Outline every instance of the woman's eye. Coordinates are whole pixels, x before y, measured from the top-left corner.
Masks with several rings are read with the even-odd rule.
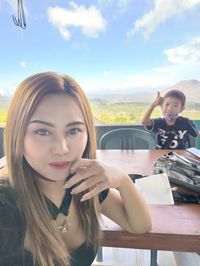
[[[49,131],[45,129],[39,129],[35,131],[35,133],[41,136],[45,136],[49,135]]]
[[[80,131],[81,130],[77,128],[73,128],[69,130],[69,132],[71,135],[75,135],[79,133]]]

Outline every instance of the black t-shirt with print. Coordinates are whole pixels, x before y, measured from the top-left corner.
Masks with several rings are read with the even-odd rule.
[[[198,130],[196,126],[193,121],[183,117],[178,117],[174,125],[169,125],[167,124],[165,119],[163,118],[152,119],[153,124],[154,125],[145,127],[149,130],[150,130],[156,134],[157,140],[157,147],[161,149],[184,149],[188,148],[189,144],[189,135],[196,137],[198,134]]]

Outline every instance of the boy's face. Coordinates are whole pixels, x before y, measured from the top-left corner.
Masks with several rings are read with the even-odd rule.
[[[182,112],[184,108],[184,106],[182,106],[182,103],[180,99],[173,97],[168,97],[166,98],[165,98],[162,105],[162,109],[163,115],[167,114],[172,115],[176,115]]]

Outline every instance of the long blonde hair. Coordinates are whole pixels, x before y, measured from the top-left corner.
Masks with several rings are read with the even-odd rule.
[[[18,87],[9,107],[4,135],[4,150],[7,160],[7,173],[11,186],[16,192],[18,200],[18,206],[26,221],[26,229],[30,234],[31,244],[33,242],[32,249],[34,260],[38,261],[41,266],[46,265],[50,266],[54,265],[55,261],[62,265],[69,265],[70,255],[62,238],[53,224],[43,196],[38,188],[31,168],[24,158],[24,139],[27,126],[33,113],[41,100],[45,95],[52,94],[63,93],[68,94],[75,99],[82,111],[87,129],[88,137],[88,141],[84,152],[83,157],[93,159],[96,157],[96,138],[92,115],[88,101],[84,93],[78,84],[70,76],[62,76],[52,72],[46,72],[33,75],[23,81]],[[86,236],[86,244],[94,247],[98,246],[101,237],[98,219],[99,206],[97,198],[92,199],[85,202],[80,202],[81,194],[75,197],[75,205],[78,210],[79,220]]]

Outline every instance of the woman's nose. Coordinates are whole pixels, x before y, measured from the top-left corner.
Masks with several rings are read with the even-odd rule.
[[[67,151],[69,151],[67,142],[66,138],[56,138],[58,139],[54,140],[53,147],[53,155],[63,155],[67,153],[69,152]]]

